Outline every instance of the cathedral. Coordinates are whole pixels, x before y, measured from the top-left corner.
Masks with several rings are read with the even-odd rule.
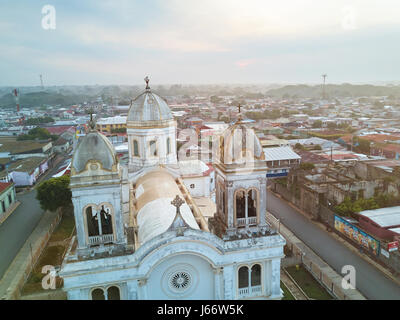
[[[254,131],[247,127],[241,116],[216,139],[218,143],[215,160],[212,165],[214,175],[211,180],[209,176],[200,173],[209,168],[205,164],[190,160],[177,160],[177,126],[167,102],[150,88],[146,78],[146,89],[132,101],[127,118],[127,130],[129,149],[129,163],[125,165],[120,164],[114,148],[108,139],[95,129],[94,120],[90,121],[89,130],[76,146],[72,159],[70,186],[72,194],[76,232],[62,264],[59,274],[63,279],[68,298],[72,300],[212,299],[281,299],[280,278],[280,266],[285,240],[266,222],[266,183],[267,167],[262,147]],[[200,205],[196,199],[199,195],[214,205],[210,214],[206,212],[207,205]],[[193,180],[202,185],[202,189],[196,188]]]

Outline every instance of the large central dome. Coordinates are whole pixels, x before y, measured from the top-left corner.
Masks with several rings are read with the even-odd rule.
[[[145,91],[135,98],[131,103],[127,118],[128,126],[133,126],[137,127],[144,126],[155,126],[166,123],[170,122],[173,118],[171,111],[167,103],[163,98],[151,91],[148,85],[148,80]]]

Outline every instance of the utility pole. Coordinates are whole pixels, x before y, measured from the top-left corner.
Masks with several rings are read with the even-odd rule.
[[[44,90],[44,86],[43,81],[42,74],[40,74],[40,77],[41,89]]]
[[[322,98],[325,100],[326,99],[326,95],[325,86],[327,74],[324,74],[322,75],[323,79],[323,88],[322,88],[323,90],[322,94]]]

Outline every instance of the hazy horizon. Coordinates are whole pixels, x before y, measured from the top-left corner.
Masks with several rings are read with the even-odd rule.
[[[0,5],[0,50],[1,68],[0,87],[40,86],[39,74],[43,74],[44,86],[81,85],[142,85],[144,76],[149,75],[152,85],[169,85],[173,84],[192,85],[275,85],[302,84],[317,85],[322,82],[321,74],[328,73],[327,84],[376,84],[400,82],[400,64],[398,35],[400,30],[400,4],[393,0],[330,0],[322,2],[307,0],[290,1],[284,0],[279,2],[255,0],[246,2],[234,0],[205,1],[153,0],[145,2],[124,0],[52,1],[5,0]],[[43,29],[43,21],[49,12],[41,10],[47,5],[52,5],[55,10],[55,29]]]

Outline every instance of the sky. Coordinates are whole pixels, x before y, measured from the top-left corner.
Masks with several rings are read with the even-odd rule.
[[[0,86],[40,85],[40,73],[45,85],[105,85],[110,84],[133,85],[143,83],[143,78],[148,75],[154,84],[202,84],[255,83],[259,84],[278,83],[321,83],[321,74],[328,74],[327,83],[365,83],[400,80],[400,2],[396,0],[275,0],[148,0],[144,1],[124,0],[2,0],[0,4]]]

